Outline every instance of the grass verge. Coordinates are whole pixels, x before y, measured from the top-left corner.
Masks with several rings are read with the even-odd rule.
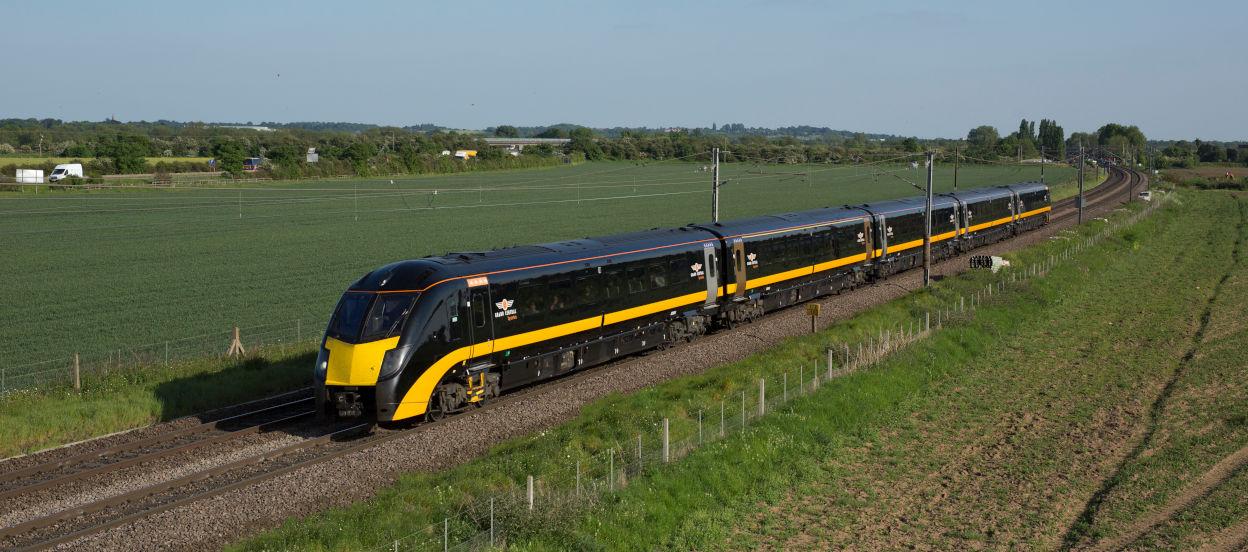
[[[12,391],[0,397],[0,457],[8,457],[171,419],[270,396],[311,384],[311,367],[315,358],[314,346],[274,348],[252,352],[240,362],[229,359],[201,359],[115,370],[104,374],[83,376],[81,391],[62,386],[41,389],[31,388]]]

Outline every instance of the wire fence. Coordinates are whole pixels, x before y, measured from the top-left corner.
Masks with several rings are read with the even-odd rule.
[[[228,356],[236,334],[245,355],[261,352],[286,354],[286,350],[308,345],[319,341],[327,321],[323,319],[302,319],[256,325],[132,346],[85,355],[80,354],[21,365],[0,366],[0,396],[17,390],[61,386],[80,387],[82,377],[105,375],[126,370],[140,370],[188,360],[220,359]]]
[[[646,469],[656,469],[688,455],[704,445],[728,438],[796,399],[812,393],[833,380],[866,369],[886,359],[892,353],[924,339],[947,324],[966,317],[992,297],[1006,292],[1012,285],[1047,276],[1052,269],[1157,210],[1170,198],[1162,197],[1131,216],[1111,223],[1090,237],[1073,239],[1063,250],[1037,262],[1000,273],[1000,277],[969,294],[962,295],[943,308],[928,311],[909,322],[878,330],[855,344],[843,343],[827,348],[827,358],[808,365],[791,365],[778,377],[760,379],[755,386],[729,391],[724,400],[689,410],[688,418],[664,419],[653,434],[636,434],[636,442],[618,443],[604,451],[551,472],[526,476],[503,490],[482,497],[447,514],[443,521],[391,538],[371,551],[464,551],[503,548],[508,536],[528,527],[548,527],[600,503],[603,497],[644,476]]]

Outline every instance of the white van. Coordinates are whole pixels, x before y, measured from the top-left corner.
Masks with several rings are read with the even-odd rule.
[[[69,177],[74,177],[83,178],[83,172],[82,165],[77,163],[72,164],[58,164],[51,173],[48,178],[49,182],[56,182]]]

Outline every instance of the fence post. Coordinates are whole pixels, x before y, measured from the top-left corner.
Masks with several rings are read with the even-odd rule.
[[[798,395],[800,396],[804,391],[804,365],[799,365],[799,378],[798,382],[799,386]]]
[[[721,438],[725,436],[725,401],[721,399],[721,419],[720,436]]]
[[[745,397],[745,392],[743,389],[742,394],[742,408],[741,415],[742,413],[741,419],[742,429],[744,429],[746,424],[745,411],[746,404]]]
[[[765,378],[760,378],[759,383],[759,397],[758,414],[761,418],[765,413]],[[743,413],[744,411],[744,393],[743,395]],[[744,413],[743,415],[743,421],[744,419]]]
[[[580,464],[580,460],[576,460],[576,494],[578,497],[581,495],[580,474],[581,476]]]
[[[699,409],[698,414],[698,427],[699,443],[702,443],[703,439],[702,420],[702,409]]]
[[[534,480],[532,475],[528,475],[527,478],[526,494],[528,503],[528,508],[531,513],[534,508]]]
[[[827,380],[830,382],[833,376],[832,372],[833,358],[832,359],[833,353],[831,347],[827,351]],[[847,350],[848,352],[848,345],[846,345]]]
[[[926,331],[930,333],[931,329],[930,322],[930,311],[926,312],[925,313],[925,323]]]
[[[444,552],[448,552],[449,548],[449,518],[444,518]]]
[[[662,452],[663,462],[666,463],[670,462],[670,451],[669,442],[670,436],[669,419],[664,417],[663,422],[663,443]]]
[[[609,450],[609,489],[613,492],[615,488],[614,465],[614,448]]]
[[[80,378],[80,369],[79,354],[75,352],[74,359],[74,387],[75,391],[81,391]]]
[[[495,498],[491,497],[490,502],[490,546],[493,547],[495,546],[494,532],[494,499]]]
[[[782,402],[787,402],[787,370],[783,373],[782,382],[783,389],[782,394]]]

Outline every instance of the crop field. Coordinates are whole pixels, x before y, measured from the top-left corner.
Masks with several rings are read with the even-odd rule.
[[[7,352],[0,365],[10,376],[62,364],[76,352],[91,359],[167,342],[242,328],[301,328],[304,338],[321,330],[340,293],[359,276],[390,262],[459,250],[485,249],[707,221],[710,217],[710,173],[693,164],[596,163],[530,171],[374,180],[329,180],[259,186],[182,189],[118,189],[0,193],[0,252],[4,257],[5,300],[0,303],[0,350]],[[927,172],[894,168],[891,175],[869,166],[733,165],[721,170],[721,218],[726,219],[920,194],[907,181],[922,186]],[[1039,167],[963,166],[959,174],[959,189],[1039,179]],[[1074,169],[1049,165],[1045,181],[1054,183],[1074,177]],[[936,167],[936,191],[952,189],[952,167]]]

